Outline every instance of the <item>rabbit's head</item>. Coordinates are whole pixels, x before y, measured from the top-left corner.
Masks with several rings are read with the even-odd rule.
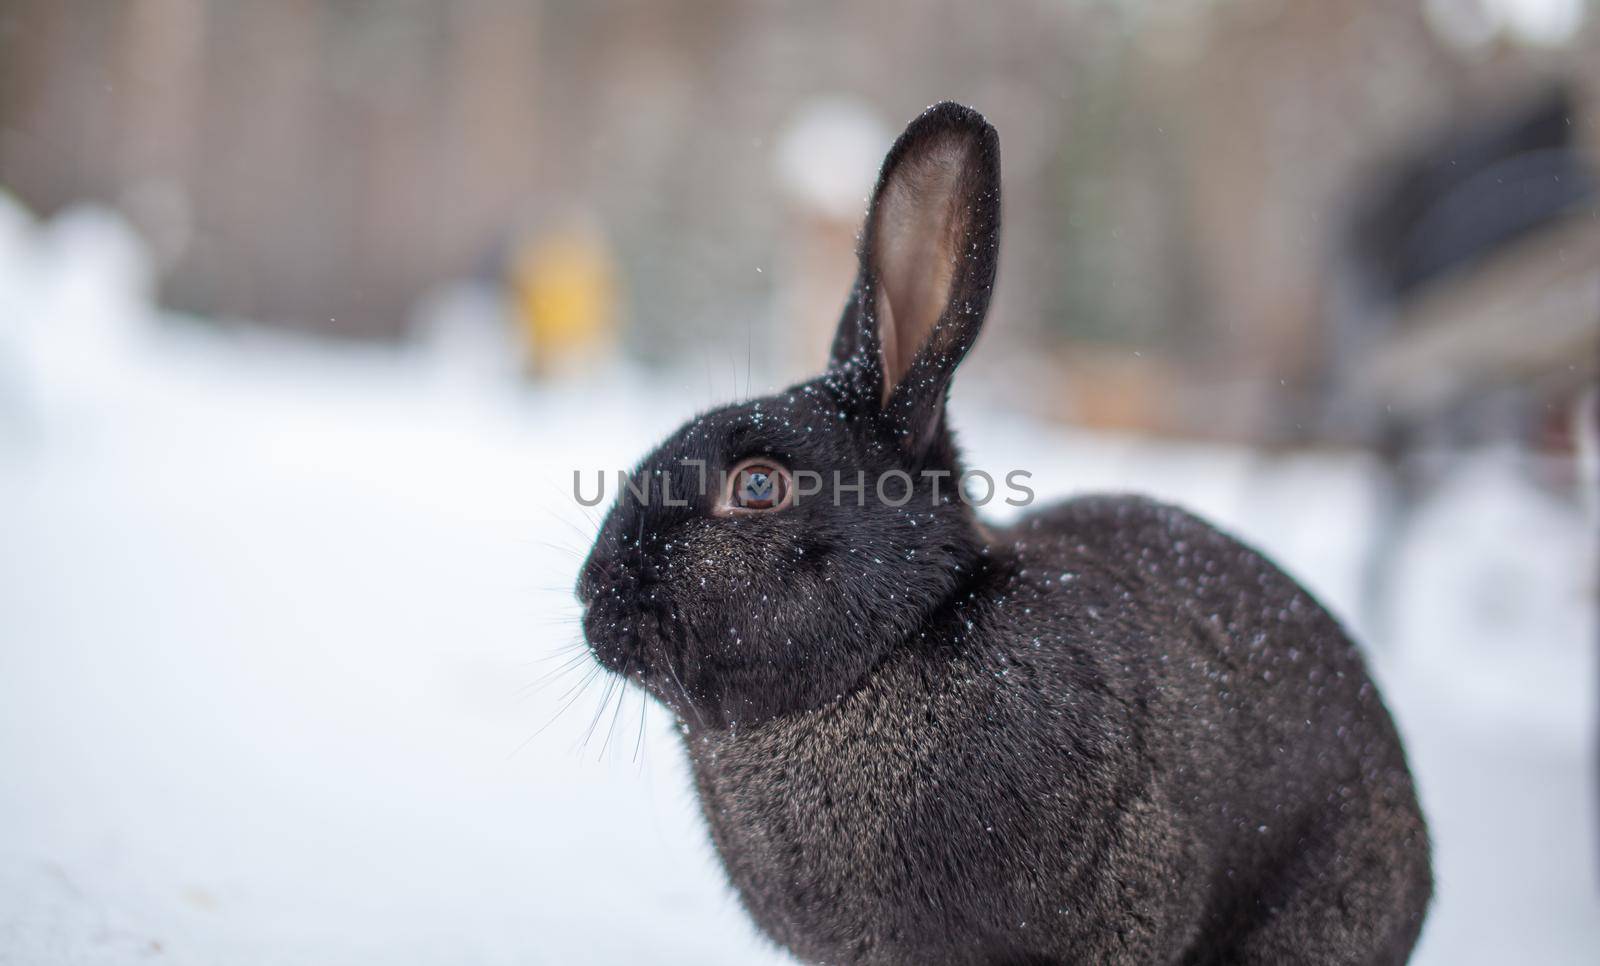
[[[861,235],[860,270],[840,322],[827,371],[780,394],[708,412],[689,422],[643,459],[609,511],[578,582],[587,641],[603,665],[646,686],[689,723],[720,728],[811,708],[847,692],[898,644],[912,643],[923,620],[957,594],[983,548],[971,510],[954,492],[961,467],[943,412],[952,374],[980,331],[995,275],[1000,214],[998,142],[994,129],[971,109],[947,103],[930,108],[910,124],[885,159]]]

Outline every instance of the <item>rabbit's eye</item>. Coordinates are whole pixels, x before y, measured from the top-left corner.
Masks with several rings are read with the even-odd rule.
[[[740,462],[729,472],[729,481],[721,508],[731,511],[763,511],[780,509],[789,505],[793,492],[792,481],[787,470],[768,459],[754,459]]]

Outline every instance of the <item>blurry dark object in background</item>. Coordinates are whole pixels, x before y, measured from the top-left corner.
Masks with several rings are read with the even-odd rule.
[[[1401,160],[1359,203],[1345,241],[1329,331],[1329,412],[1335,433],[1375,447],[1389,472],[1367,581],[1365,610],[1376,623],[1384,620],[1395,551],[1430,486],[1449,472],[1453,451],[1487,445],[1507,446],[1527,456],[1522,464],[1534,482],[1561,494],[1575,491],[1580,462],[1573,457],[1587,445],[1582,411],[1600,368],[1600,223],[1595,216],[1600,187],[1576,134],[1581,107],[1567,89],[1555,87],[1502,116],[1457,127]]]
[[[1401,166],[1389,187],[1372,194],[1353,231],[1353,253],[1377,293],[1399,302],[1422,286],[1442,276],[1466,269],[1526,235],[1561,219],[1595,194],[1597,184],[1580,151],[1573,122],[1576,106],[1569,90],[1557,88],[1515,111],[1511,116],[1494,118],[1448,134]]]
[[[1600,225],[1594,218],[1600,187],[1578,136],[1581,107],[1565,88],[1555,88],[1536,96],[1506,115],[1457,127],[1399,160],[1359,201],[1344,241],[1329,335],[1330,412],[1337,433],[1399,453],[1430,443],[1473,444],[1505,439],[1537,446],[1553,437],[1540,429],[1553,412],[1567,412],[1595,376],[1600,326]]]

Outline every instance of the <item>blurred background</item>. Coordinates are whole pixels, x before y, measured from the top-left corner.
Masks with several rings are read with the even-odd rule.
[[[1591,963],[1600,947],[1595,731],[1600,459],[1600,4],[1578,0],[1037,0],[992,11],[961,3],[298,0],[0,1],[0,937],[2,962],[784,962],[746,926],[708,850],[669,720],[641,698],[588,673],[569,587],[598,519],[572,500],[572,471],[623,468],[695,409],[777,388],[818,368],[854,270],[854,238],[881,155],[907,119],[941,98],[977,106],[1001,131],[1006,182],[1001,283],[983,342],[958,381],[953,416],[977,468],[1027,467],[1042,498],[1102,488],[1146,491],[1196,509],[1269,551],[1331,607],[1364,642],[1409,747],[1436,842],[1438,893],[1417,963]]]

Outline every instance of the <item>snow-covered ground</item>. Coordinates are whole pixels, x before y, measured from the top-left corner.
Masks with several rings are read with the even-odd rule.
[[[559,716],[585,674],[569,586],[596,519],[570,498],[572,469],[622,468],[685,414],[736,388],[625,373],[539,390],[513,385],[478,339],[441,338],[430,352],[341,348],[155,316],[142,249],[115,219],[84,209],[36,226],[0,195],[0,963],[783,963],[746,924],[710,855],[669,721],[636,693],[605,708],[598,678]],[[1363,627],[1360,576],[1378,514],[1375,467],[1351,454],[1282,456],[1071,433],[958,402],[957,422],[978,467],[1031,469],[1041,497],[1089,489],[1138,489],[1190,505],[1268,549],[1375,643],[1373,659],[1408,742],[1436,839],[1439,892],[1417,963],[1592,963],[1600,943],[1592,737],[1595,568],[1592,523],[1527,484],[1514,458],[1492,452],[1464,458],[1401,541],[1386,628]]]

